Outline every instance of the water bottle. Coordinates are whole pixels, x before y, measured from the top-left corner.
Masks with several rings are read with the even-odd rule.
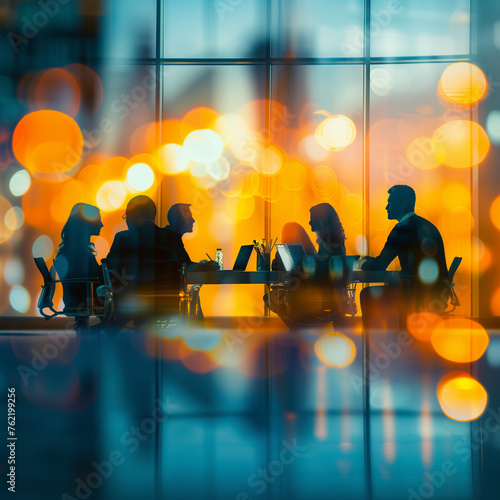
[[[215,257],[214,259],[217,263],[219,267],[219,271],[223,269],[223,253],[221,248],[218,248],[215,253]]]

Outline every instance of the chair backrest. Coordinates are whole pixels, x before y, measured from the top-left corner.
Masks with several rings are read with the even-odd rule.
[[[454,276],[462,260],[462,257],[455,257],[452,262],[449,269],[449,276],[450,282],[453,282]]]
[[[105,284],[115,292],[117,285],[120,291],[132,290],[136,291],[139,288],[152,291],[156,289],[170,290],[176,293],[185,289],[185,273],[182,272],[183,262],[179,260],[135,260],[103,259],[101,260]]]
[[[186,274],[181,260],[125,260],[103,259],[101,263],[106,285],[109,289],[111,301],[105,305],[111,312],[108,316],[123,320],[150,320],[156,317],[172,314],[185,314],[187,295]]]
[[[36,257],[35,256],[34,261],[42,276],[44,280],[44,285],[48,284],[51,281],[53,281],[53,277],[51,275],[45,261],[42,257]]]

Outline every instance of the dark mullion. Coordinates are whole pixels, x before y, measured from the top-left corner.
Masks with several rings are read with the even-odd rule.
[[[161,65],[197,65],[212,66],[216,65],[220,66],[231,65],[303,65],[307,66],[332,65],[342,66],[343,65],[361,65],[365,64],[366,58],[361,57],[357,58],[281,58],[265,57],[263,58],[191,58],[160,58],[158,62]],[[467,62],[471,59],[468,53],[467,55],[445,56],[423,56],[401,57],[374,57],[370,58],[370,64],[386,65],[407,64],[440,63]],[[105,65],[153,65],[157,64],[156,58],[129,59],[117,59],[87,58],[88,62],[99,63]]]
[[[160,61],[163,54],[163,0],[157,0],[156,25],[156,49],[154,62],[156,78],[155,101],[155,118],[157,123],[155,140],[158,147],[161,147],[161,131],[163,99],[163,82],[162,75],[163,69]],[[155,438],[155,498],[159,500],[163,498],[162,489],[162,481],[163,455],[162,451],[163,429],[160,423]],[[156,338],[156,357],[155,361],[156,369],[156,380],[155,401],[159,401],[163,399],[163,377],[161,347],[161,338]],[[162,213],[161,178],[158,188],[158,223],[162,225],[161,215]]]
[[[370,80],[371,48],[370,44],[371,34],[370,28],[371,8],[371,0],[365,0],[364,7],[364,44],[363,85],[363,167],[362,182],[364,209],[364,222],[363,227],[366,240],[366,248],[368,256],[370,247],[369,242],[369,196],[370,192],[369,179],[369,143],[367,140],[370,123]],[[371,500],[373,495],[371,447],[370,390],[370,359],[369,330],[365,330],[362,341],[363,349],[363,422],[364,446],[365,486],[365,496],[366,500]]]

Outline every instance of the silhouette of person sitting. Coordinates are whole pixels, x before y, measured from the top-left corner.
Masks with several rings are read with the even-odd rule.
[[[312,231],[316,233],[317,237],[318,251],[318,261],[328,261],[327,257],[335,255],[346,255],[345,242],[345,233],[337,213],[333,207],[327,203],[322,203],[314,206],[310,210],[310,219],[309,223]]]
[[[218,269],[216,262],[204,260],[198,262],[193,262],[190,258],[185,248],[182,238],[184,234],[193,232],[193,228],[195,221],[191,213],[190,204],[179,203],[171,206],[167,214],[168,225],[164,228],[167,232],[169,236],[169,245],[170,243],[169,253],[173,259],[177,259],[188,264],[188,271],[214,271]]]
[[[95,255],[97,254],[94,244],[90,241],[92,236],[98,236],[103,226],[99,209],[95,206],[83,203],[77,203],[73,207],[67,220],[61,232],[61,238],[54,264],[60,279],[74,279],[91,278],[98,279],[98,283],[94,283],[94,304],[100,303],[95,291],[98,286],[103,284],[103,279],[101,267],[97,262]],[[63,299],[65,306],[64,312],[72,313],[79,310],[86,311],[89,300],[88,291],[88,285],[84,282],[63,283]],[[81,319],[77,318],[77,323],[87,323],[88,319]]]
[[[135,321],[149,320],[152,316],[178,304],[178,296],[174,292],[178,293],[180,281],[179,271],[182,263],[171,255],[172,242],[169,233],[155,224],[156,206],[152,199],[144,195],[138,195],[130,200],[123,217],[129,228],[116,234],[107,257],[113,278],[113,287],[115,306],[115,311],[119,311],[116,318],[110,320],[110,326],[122,327],[129,318]]]
[[[391,316],[396,316],[403,312],[408,312],[408,308],[418,309],[431,307],[433,300],[448,302],[447,287],[444,283],[449,278],[443,241],[438,229],[429,221],[414,213],[416,198],[415,191],[408,185],[395,185],[389,189],[388,203],[386,207],[388,219],[398,221],[389,235],[383,249],[378,257],[365,257],[360,263],[362,270],[384,270],[397,256],[401,266],[400,276],[402,281],[402,286],[386,286],[368,287],[362,290],[360,299],[365,327],[370,326],[378,326]]]
[[[145,267],[145,262],[149,266],[154,265],[154,261],[175,259],[170,250],[172,246],[171,238],[167,232],[155,224],[156,212],[156,206],[152,199],[144,195],[138,195],[130,200],[123,217],[126,221],[128,229],[116,234],[107,257],[115,261],[116,269],[123,269],[126,262],[126,272],[130,280],[146,284],[158,281],[159,277],[153,267]]]
[[[278,288],[271,290],[270,294],[264,297],[266,304],[291,328],[301,325],[325,324],[334,318],[342,316],[345,309],[345,288],[343,284],[340,290],[336,291],[332,283],[330,269],[331,257],[338,256],[345,256],[345,234],[337,212],[328,202],[311,207],[309,225],[317,237],[318,251],[316,251],[312,242],[303,227],[296,223],[286,223],[282,231],[282,242],[288,244],[302,244],[307,256],[305,264],[298,265],[285,279],[289,279],[291,286],[290,300],[288,304],[284,298],[284,292]],[[282,269],[281,259],[277,256],[273,263],[273,269]]]

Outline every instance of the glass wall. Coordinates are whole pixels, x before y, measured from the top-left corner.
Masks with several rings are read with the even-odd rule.
[[[475,214],[476,171],[487,152],[488,138],[476,123],[482,73],[464,64],[470,62],[470,3],[461,1],[439,2],[387,1],[266,0],[150,0],[142,3],[101,1],[85,7],[79,2],[68,2],[51,14],[24,3],[17,12],[7,6],[2,20],[5,75],[0,77],[2,107],[0,136],[1,172],[1,285],[0,312],[4,315],[35,314],[40,278],[34,271],[32,256],[43,256],[50,264],[60,241],[60,232],[74,202],[83,201],[100,206],[105,228],[95,242],[98,260],[105,257],[115,233],[126,227],[120,218],[129,199],[137,193],[149,194],[158,204],[158,223],[164,226],[171,203],[190,203],[197,225],[184,241],[193,260],[199,260],[220,246],[224,251],[226,269],[230,269],[240,246],[255,239],[280,240],[282,226],[291,220],[301,223],[315,241],[308,225],[310,207],[323,201],[333,204],[344,224],[348,254],[378,254],[393,224],[386,219],[387,188],[396,183],[409,183],[417,191],[417,212],[432,221],[442,233],[449,265],[454,255],[465,258],[457,275],[462,314],[471,313],[473,273],[484,266],[485,247],[478,235]],[[205,287],[201,292],[207,315],[263,314],[262,287]],[[15,140],[21,119],[34,112],[51,110],[65,113],[63,121],[44,119],[54,130],[78,127],[69,151],[54,149],[42,135],[31,137],[29,148]],[[59,161],[48,167],[29,155],[39,146]]]

